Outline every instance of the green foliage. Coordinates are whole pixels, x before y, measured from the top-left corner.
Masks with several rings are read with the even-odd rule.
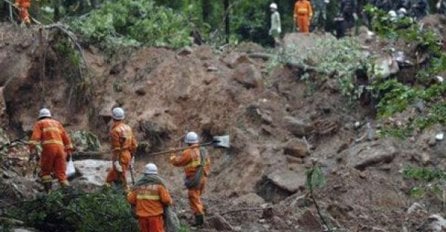
[[[332,74],[339,82],[341,94],[348,98],[350,102],[357,100],[362,93],[362,89],[357,87],[355,84],[356,79],[355,74],[358,68],[370,69],[371,58],[366,56],[362,51],[359,42],[352,38],[346,38],[338,40],[332,37],[325,37],[322,39],[316,39],[311,47],[305,48],[301,46],[288,47],[283,53],[279,54],[273,59],[269,65],[269,67],[273,67],[279,64],[288,64],[288,63],[302,67],[310,66],[314,68],[320,73],[326,74],[327,76]]]
[[[446,186],[446,172],[442,170],[438,169],[414,167],[409,166],[403,169],[403,176],[407,179],[416,181],[416,186],[410,189],[409,193],[411,197],[421,199],[419,198],[432,197],[436,198],[444,204],[446,203],[446,199],[444,199],[446,189],[445,191],[444,186]]]
[[[97,136],[94,134],[90,132],[86,131],[75,131],[70,133],[70,136],[72,140],[72,142],[77,151],[98,151],[100,148],[100,142]]]
[[[306,173],[307,178],[306,179],[306,184],[307,188],[311,189],[318,188],[322,188],[326,183],[325,177],[321,170],[319,166],[315,166],[312,168],[307,170]]]
[[[55,191],[47,195],[39,197],[35,200],[24,202],[17,208],[8,210],[9,214],[13,217],[24,221],[26,225],[44,231],[78,231],[82,232],[93,231],[103,232],[110,231],[137,231],[137,224],[131,214],[130,207],[125,198],[123,192],[116,192],[112,190],[102,190],[104,191],[93,193],[65,194],[61,191]]]
[[[153,0],[118,0],[111,2],[105,2],[101,9],[94,10],[84,18],[76,18],[70,23],[73,29],[83,36],[86,40],[100,45],[105,48],[112,48],[122,46],[136,46],[142,44],[150,46],[169,46],[175,48],[181,47],[190,44],[189,33],[190,35],[190,27],[187,20],[181,15],[175,12],[171,9],[159,6],[155,6]]]
[[[378,85],[376,81],[373,89],[379,93],[384,93],[377,105],[378,112],[381,117],[390,116],[398,112],[401,112],[407,108],[419,95],[419,91],[416,89],[398,82],[396,79],[390,79],[379,84]]]

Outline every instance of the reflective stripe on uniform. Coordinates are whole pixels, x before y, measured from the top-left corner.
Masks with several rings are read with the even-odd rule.
[[[42,142],[43,145],[48,144],[56,144],[64,146],[62,145],[64,145],[62,141],[53,139],[49,140],[46,140]]]
[[[36,145],[38,145],[40,142],[39,141],[31,140],[30,139],[29,144]]]
[[[197,167],[201,165],[201,161],[199,160],[195,160],[186,165],[186,168]]]
[[[138,200],[160,200],[160,196],[159,195],[145,194],[138,194],[137,197]]]
[[[61,133],[61,130],[57,127],[45,127],[47,128],[43,128],[43,132],[54,131],[60,133]]]

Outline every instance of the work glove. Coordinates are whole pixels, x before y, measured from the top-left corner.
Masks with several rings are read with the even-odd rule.
[[[170,156],[169,160],[172,164],[173,162],[176,158],[176,157],[177,156],[173,155],[171,156]]]
[[[19,8],[19,3],[15,3],[12,5],[16,8]]]
[[[120,165],[119,161],[114,161],[113,165],[114,165],[115,170],[119,172],[123,172],[122,166]]]

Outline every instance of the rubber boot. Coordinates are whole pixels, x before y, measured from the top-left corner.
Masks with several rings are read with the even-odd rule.
[[[45,182],[44,184],[43,182],[44,189],[46,193],[50,193],[52,189],[52,182]]]
[[[195,215],[195,223],[191,226],[199,227],[197,226],[202,226],[204,223],[204,215]]]

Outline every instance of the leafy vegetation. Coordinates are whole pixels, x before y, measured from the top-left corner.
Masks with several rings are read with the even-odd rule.
[[[412,167],[408,166],[403,171],[403,176],[407,179],[412,180],[416,182],[415,186],[411,188],[409,193],[412,197],[416,198],[420,198],[433,197],[436,199],[441,201],[444,207],[446,203],[446,188],[445,190],[446,182],[446,172],[442,170],[434,168],[428,168]]]
[[[14,208],[7,211],[10,217],[24,221],[26,225],[44,231],[96,231],[100,232],[111,231],[138,231],[136,220],[132,217],[130,207],[122,193],[111,189],[105,189],[105,190],[93,193],[74,193],[68,194],[61,191],[54,191],[47,195],[43,196],[31,201],[26,201],[21,203]]]
[[[90,12],[87,16],[80,18],[71,18],[70,23],[71,27],[88,41],[92,43],[101,45],[105,49],[111,49],[118,46],[137,46],[142,44],[150,46],[167,46],[175,48],[181,47],[190,44],[189,36],[191,32],[187,19],[182,15],[175,12],[171,9],[164,7],[155,5],[153,1],[149,0],[117,0],[119,1],[105,2],[101,8]]]
[[[90,132],[86,131],[75,131],[69,134],[72,140],[72,142],[77,151],[97,151],[99,150],[101,145],[99,140],[97,136],[94,134]]]

